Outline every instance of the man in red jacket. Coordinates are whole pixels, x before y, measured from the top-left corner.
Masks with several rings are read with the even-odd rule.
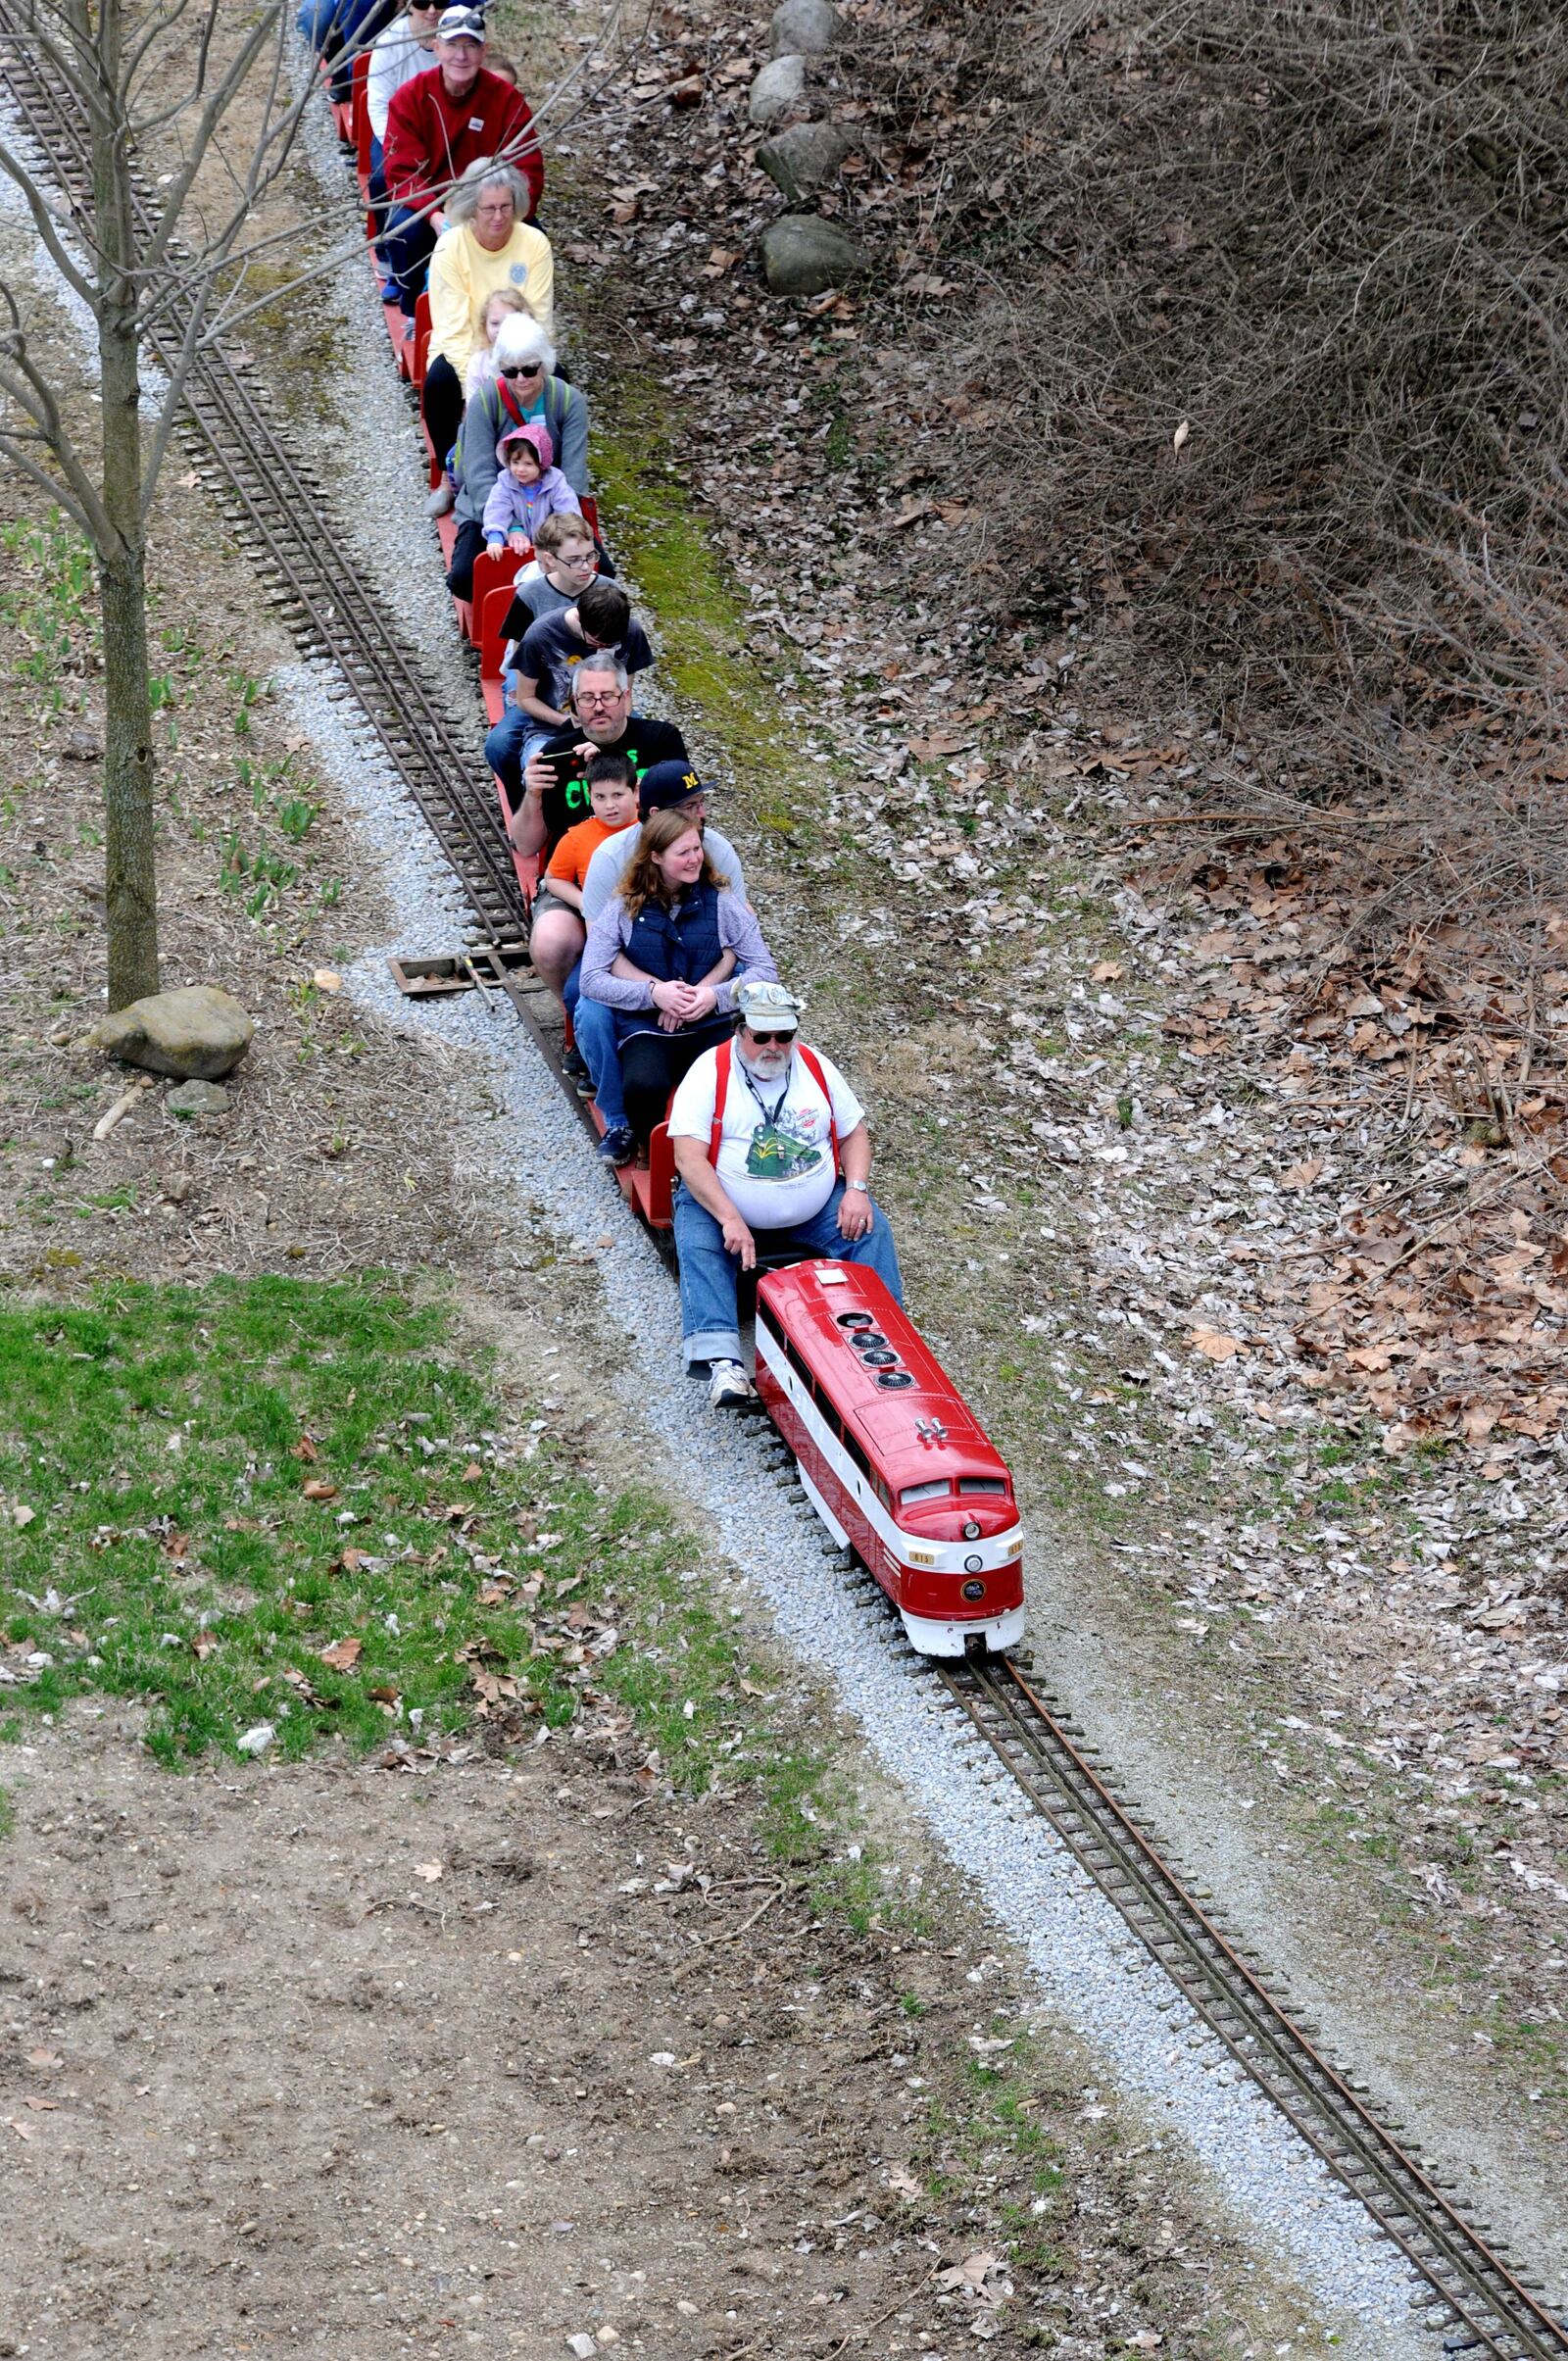
[[[530,220],[543,191],[544,170],[538,136],[529,108],[512,82],[482,67],[486,30],[482,14],[473,6],[446,7],[436,28],[435,67],[406,81],[391,99],[383,147],[383,172],[392,207],[383,243],[390,275],[398,281],[403,309],[411,316],[425,281],[429,257],[443,223],[438,209],[444,194],[471,163],[480,157],[506,159],[523,174],[530,192]]]

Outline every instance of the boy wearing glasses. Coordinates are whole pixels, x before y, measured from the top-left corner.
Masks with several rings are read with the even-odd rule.
[[[599,554],[584,520],[579,514],[563,513],[544,518],[535,537],[535,559],[514,577],[514,596],[503,621],[502,636],[507,643],[519,642],[534,622],[571,608],[600,571]],[[502,668],[510,667],[513,650],[509,644]]]

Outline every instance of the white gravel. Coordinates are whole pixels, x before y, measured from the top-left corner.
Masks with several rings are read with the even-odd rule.
[[[460,714],[472,709],[472,674],[454,632],[451,602],[440,571],[435,525],[423,515],[427,488],[420,474],[425,449],[413,397],[388,363],[388,344],[377,285],[361,250],[340,271],[309,287],[301,301],[330,306],[337,318],[342,354],[339,417],[317,427],[315,457],[331,506],[331,532],[380,591],[398,634],[429,666],[429,685]],[[326,199],[318,260],[332,253],[332,228],[347,190],[359,196],[325,105],[306,110],[296,156]],[[315,67],[301,43],[297,71],[315,75]]]
[[[1043,2001],[1106,2059],[1105,2072],[1168,2136],[1173,2166],[1183,2143],[1212,2176],[1240,2229],[1296,2271],[1324,2308],[1353,2316],[1355,2351],[1391,2357],[1424,2348],[1410,2311],[1412,2282],[1363,2213],[1240,2073],[1045,1825],[1022,1802],[985,1746],[911,1674],[911,1656],[886,1616],[857,1604],[820,1548],[818,1531],[767,1466],[771,1429],[716,1418],[679,1365],[675,1294],[656,1250],[629,1214],[534,1046],[510,1015],[472,996],[432,1005],[404,1002],[385,971],[388,952],[444,949],[462,932],[468,915],[416,812],[379,762],[350,705],[332,701],[330,667],[301,664],[280,674],[277,688],[367,834],[367,848],[398,913],[398,939],[365,954],[344,972],[346,989],[391,1023],[448,1045],[459,1089],[503,1112],[469,1127],[462,1152],[515,1202],[519,1184],[553,1224],[562,1247],[593,1254],[603,1273],[609,1315],[625,1335],[623,1402],[663,1440],[742,1576],[765,1601],[781,1636],[856,1716],[881,1768],[902,1783],[935,1835],[1031,1963]]]

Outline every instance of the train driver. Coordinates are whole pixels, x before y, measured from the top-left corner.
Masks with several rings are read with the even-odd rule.
[[[716,1408],[744,1407],[757,1400],[741,1360],[737,1299],[739,1271],[756,1267],[759,1248],[779,1260],[815,1254],[869,1264],[902,1303],[901,1277],[890,1226],[868,1194],[872,1150],[862,1107],[833,1062],[799,1040],[800,1002],[779,983],[756,979],[734,987],[735,1035],[698,1058],[675,1091],[667,1125],[678,1176],[674,1205],[684,1357],[689,1372],[708,1370],[710,1402]]]

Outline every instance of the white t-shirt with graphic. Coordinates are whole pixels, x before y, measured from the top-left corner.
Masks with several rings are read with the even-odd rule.
[[[797,1051],[786,1074],[766,1080],[749,1073],[733,1044],[716,1172],[725,1192],[749,1227],[784,1230],[813,1217],[827,1203],[835,1183],[828,1102]],[[698,1058],[676,1090],[668,1119],[669,1135],[710,1141],[715,1105],[718,1051],[713,1049]],[[831,1098],[832,1118],[841,1144],[863,1121],[864,1109],[831,1059],[814,1051]]]

